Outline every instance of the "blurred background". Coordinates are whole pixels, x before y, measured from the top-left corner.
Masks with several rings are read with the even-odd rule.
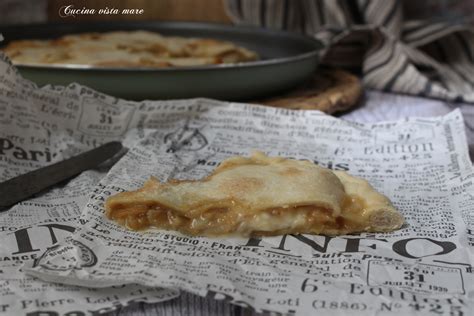
[[[5,15],[4,13],[0,21],[1,24],[9,24],[39,22],[82,22],[94,20],[168,20],[203,21],[225,23],[232,23],[226,12],[224,6],[224,0],[158,0],[154,1],[146,0],[118,0],[114,1],[94,0],[73,1],[69,0],[0,0],[0,8],[1,12],[9,12]],[[144,9],[143,14],[121,15],[122,14],[114,15],[78,15],[75,17],[70,17],[62,18],[59,14],[61,7],[72,5],[76,8],[80,8],[84,7],[97,9],[106,7],[123,9],[127,8],[140,9]]]
[[[0,0],[0,9],[3,14],[0,20],[0,24],[11,24],[47,22],[69,22],[74,23],[95,20],[170,20],[215,22],[231,24],[231,20],[226,12],[225,0],[118,0],[114,1],[96,0],[6,0]],[[405,20],[418,19],[437,19],[452,21],[463,21],[474,25],[474,0],[402,0]],[[126,8],[137,9],[144,9],[143,14],[121,15],[78,15],[74,17],[62,18],[59,14],[61,7],[72,5],[76,8],[102,8],[106,7],[122,9]],[[347,2],[356,1],[363,2],[363,0],[347,0]],[[285,0],[289,1],[299,1],[297,0]]]

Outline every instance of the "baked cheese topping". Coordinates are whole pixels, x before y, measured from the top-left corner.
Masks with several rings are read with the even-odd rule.
[[[3,49],[14,64],[43,65],[79,65],[113,67],[149,67],[153,68],[183,66],[192,66],[233,63],[255,60],[259,58],[256,53],[247,49],[225,41],[209,39],[174,37],[166,37],[154,32],[144,31],[118,31],[103,33],[87,33],[68,35],[53,40],[19,40],[11,42]]]
[[[216,235],[237,234],[246,236],[251,235],[266,235],[306,233],[335,235],[366,231],[390,231],[400,228],[403,223],[403,218],[395,209],[387,198],[374,190],[367,181],[353,177],[342,171],[332,171],[309,162],[267,156],[262,153],[256,153],[250,157],[235,157],[225,160],[207,177],[198,181],[181,181],[175,180],[162,184],[153,177],[138,191],[120,193],[106,200],[106,216],[133,230],[140,230],[152,227],[175,230],[192,235]]]

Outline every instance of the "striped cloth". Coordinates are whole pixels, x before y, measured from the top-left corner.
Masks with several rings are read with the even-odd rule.
[[[323,42],[326,48],[321,52],[323,64],[361,71],[364,86],[375,89],[443,99],[449,101],[456,101],[474,103],[474,35],[472,27],[458,23],[450,23],[439,21],[404,21],[402,7],[403,2],[394,0],[226,0],[226,8],[233,21],[238,24],[253,25],[293,31],[311,35]]]

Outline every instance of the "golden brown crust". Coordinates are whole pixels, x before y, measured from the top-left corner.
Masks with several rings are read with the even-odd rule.
[[[207,177],[199,181],[171,181],[167,183],[160,183],[155,177],[148,180],[142,188],[136,191],[120,193],[106,200],[106,216],[132,229],[144,229],[152,226],[165,229],[172,229],[193,235],[220,235],[225,234],[256,235],[271,235],[285,233],[306,233],[336,235],[365,231],[375,232],[396,230],[403,224],[403,218],[396,210],[387,198],[374,190],[368,182],[340,171],[333,172],[309,162],[267,156],[262,153],[256,153],[250,157],[233,157],[226,160]]]
[[[232,43],[218,40],[175,37],[164,37],[157,33],[145,31],[119,31],[103,33],[87,33],[68,35],[53,40],[18,40],[9,43],[3,50],[12,60],[14,64],[61,64],[118,67],[150,67],[155,68],[181,66],[192,66],[242,62],[256,60],[258,57],[256,53]]]

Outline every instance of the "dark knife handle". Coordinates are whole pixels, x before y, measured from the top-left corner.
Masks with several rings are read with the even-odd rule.
[[[84,171],[95,167],[101,163],[117,154],[122,148],[121,142],[110,142],[73,157],[27,173],[8,180],[0,184],[0,212],[5,210],[9,207],[34,195],[53,185],[70,178]]]

